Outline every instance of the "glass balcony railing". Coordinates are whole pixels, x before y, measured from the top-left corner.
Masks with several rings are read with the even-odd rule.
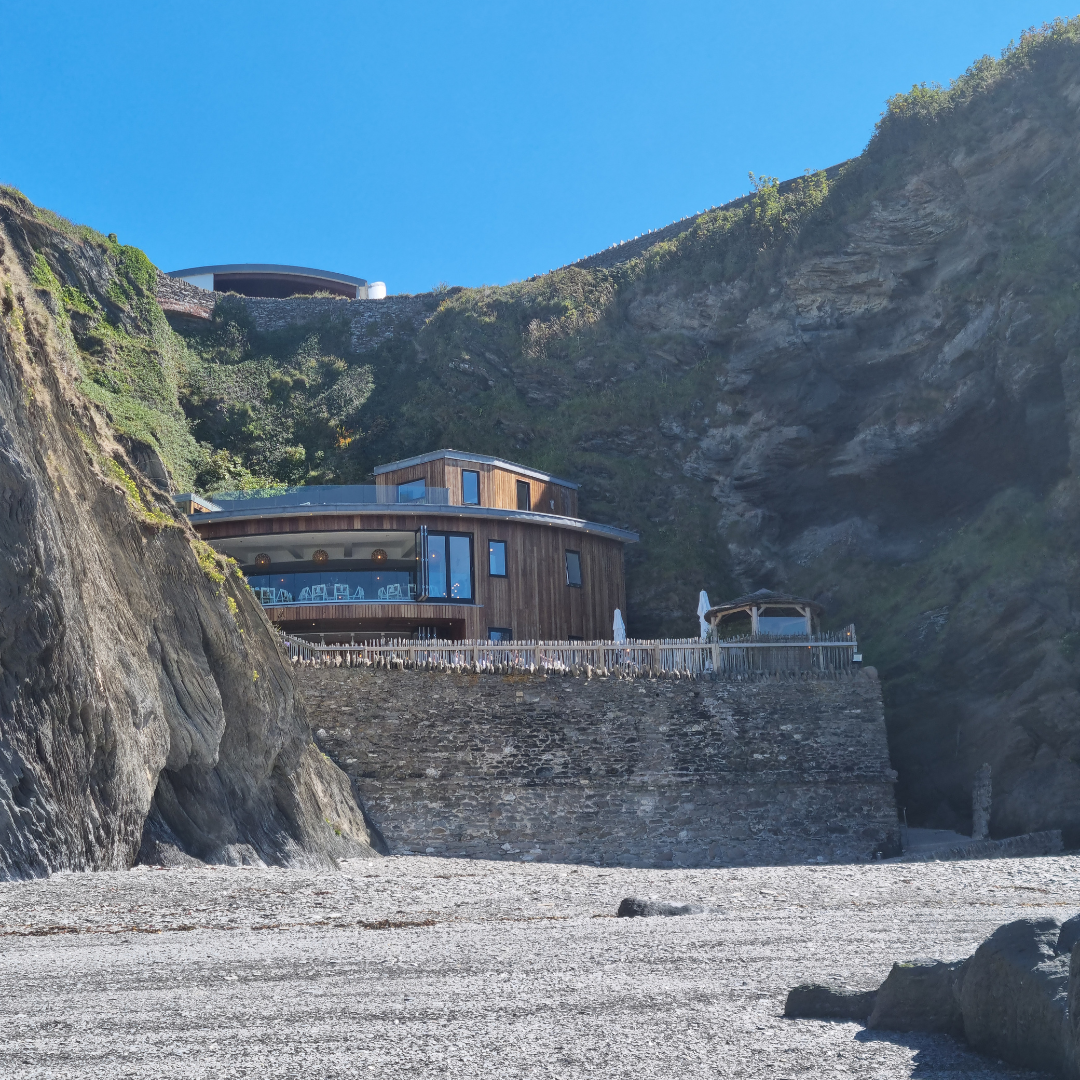
[[[257,510],[305,506],[383,504],[404,505],[449,505],[449,491],[445,488],[418,488],[412,485],[313,485],[309,486],[286,486],[240,491],[219,492],[208,496],[208,501],[221,511]]]
[[[416,574],[408,571],[392,570],[371,571],[307,572],[251,575],[246,580],[264,607],[298,604],[415,602],[417,597]]]

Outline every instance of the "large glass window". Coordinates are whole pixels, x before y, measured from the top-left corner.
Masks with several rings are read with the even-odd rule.
[[[501,541],[489,540],[489,576],[500,577],[507,577],[506,564],[506,543]]]
[[[426,479],[418,479],[411,482],[398,485],[398,502],[401,503],[422,500],[426,497]]]
[[[447,594],[447,565],[445,535],[429,534],[428,539],[428,559],[427,564],[428,586],[428,596],[435,598],[445,598]]]
[[[567,550],[565,554],[566,580],[568,586],[581,587],[582,583],[580,556],[579,552]]]
[[[427,570],[428,580],[428,596],[433,599],[471,600],[473,595],[472,584],[472,537],[468,535],[440,534],[429,533]]]
[[[479,475],[478,471],[462,470],[462,500],[464,505],[480,505],[479,486]]]
[[[531,509],[531,496],[529,482],[519,480],[516,482],[517,502],[517,509],[527,511]]]
[[[508,642],[513,640],[511,628],[499,627],[489,627],[489,640],[495,642]]]

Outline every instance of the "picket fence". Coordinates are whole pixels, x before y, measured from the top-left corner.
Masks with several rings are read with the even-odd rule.
[[[696,638],[615,641],[463,641],[400,639],[324,644],[282,634],[283,645],[293,663],[317,666],[338,666],[509,674],[549,674],[645,677],[753,676],[761,674],[822,675],[847,673],[860,658],[853,625],[840,631],[799,638],[753,637],[703,642]]]

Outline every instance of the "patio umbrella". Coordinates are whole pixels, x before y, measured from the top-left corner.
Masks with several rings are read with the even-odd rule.
[[[700,626],[700,636],[702,641],[706,640],[709,631],[709,627],[705,619],[705,614],[711,607],[709,599],[706,591],[702,590],[699,595],[699,602],[697,610]]]
[[[613,641],[622,643],[626,641],[626,632],[621,610],[616,608],[614,612],[613,627]]]

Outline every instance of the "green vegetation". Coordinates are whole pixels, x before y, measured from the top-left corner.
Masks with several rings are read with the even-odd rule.
[[[200,568],[209,581],[220,588],[224,586],[226,578],[224,559],[209,545],[196,537],[191,537],[189,541]]]
[[[187,331],[180,397],[203,453],[196,479],[201,490],[246,489],[296,483],[355,482],[362,478],[357,461],[358,440],[363,441],[359,413],[372,390],[372,367],[350,352],[347,329],[340,323],[328,321],[261,335],[252,328],[243,305],[226,300],[218,304],[211,325]]]
[[[978,95],[984,95],[1002,80],[1032,66],[1057,46],[1080,44],[1080,16],[1069,19],[1058,18],[1037,28],[1033,27],[1023,33],[1019,42],[1012,42],[1003,50],[999,60],[985,54],[946,88],[937,83],[915,85],[909,92],[896,94],[889,99],[887,109],[877,126],[877,135],[886,134],[893,126],[913,120],[931,121],[966,104]]]
[[[176,520],[168,513],[146,505],[134,480],[114,458],[105,458],[104,463],[106,473],[123,487],[130,509],[145,523],[158,527],[173,527],[177,525]]]

